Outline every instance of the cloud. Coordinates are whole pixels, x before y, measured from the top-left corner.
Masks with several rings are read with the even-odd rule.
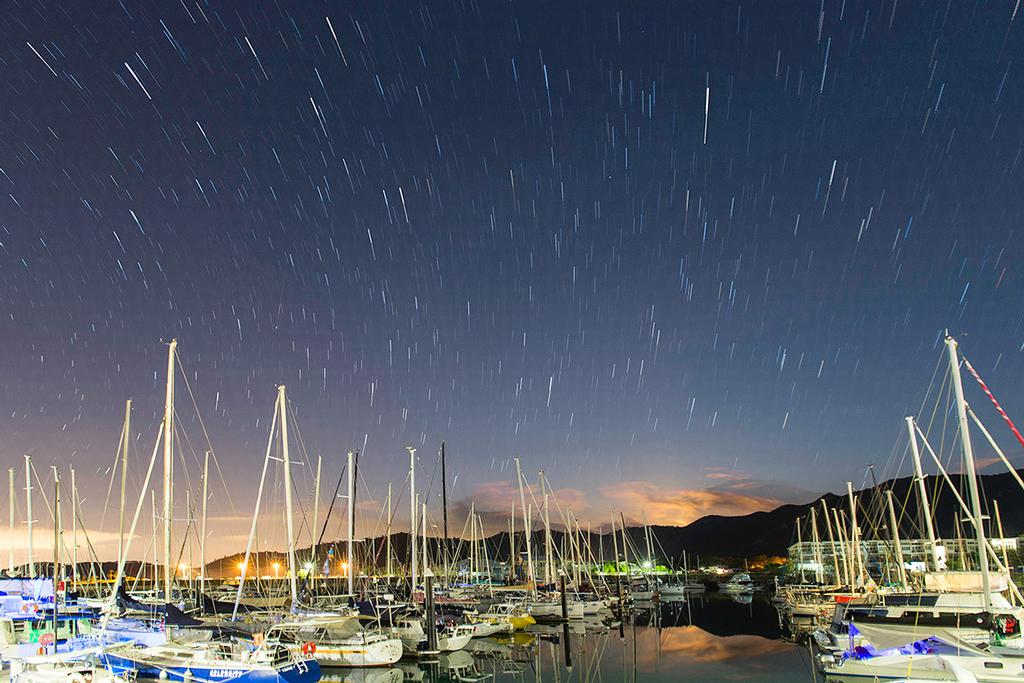
[[[600,493],[614,503],[615,507],[635,519],[640,519],[644,512],[649,523],[682,526],[706,515],[721,515],[732,516],[773,509],[782,502],[777,499],[728,490],[698,489],[679,487],[667,487],[648,481],[630,481],[602,487]]]

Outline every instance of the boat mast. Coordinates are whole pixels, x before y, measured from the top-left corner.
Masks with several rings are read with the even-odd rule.
[[[981,573],[983,594],[983,605],[986,612],[991,609],[991,590],[986,542],[974,457],[969,431],[969,426],[959,367],[959,360],[956,340],[951,336],[947,336],[945,341],[947,348],[959,422],[960,438],[971,500],[972,520],[974,525]]]
[[[823,560],[816,518],[816,508],[811,505],[811,517],[812,539],[814,550],[814,558],[816,566],[815,571],[815,580],[818,585],[823,584]]]
[[[31,456],[26,453],[25,458],[26,505],[27,529],[28,533],[27,546],[27,560],[30,578],[35,578],[35,568],[33,548],[33,526],[32,503],[31,462]]]
[[[798,563],[800,579],[801,584],[805,583],[802,540],[801,529],[801,518],[797,516],[796,521],[797,547],[798,549]]]
[[[418,561],[417,554],[417,500],[415,490],[415,457],[416,449],[412,447],[406,447],[410,457],[410,504],[411,518],[410,527],[411,531],[410,540],[411,576],[410,593],[414,592],[417,580],[417,565]]]
[[[554,580],[553,574],[551,567],[553,558],[552,551],[552,541],[549,511],[549,494],[544,471],[539,472],[541,491],[543,495],[543,511],[545,530],[545,557],[544,578],[546,586],[550,586]]]
[[[509,558],[512,575],[515,576],[516,570],[516,564],[515,531],[515,514],[516,508],[514,498],[511,505],[511,512],[509,520]]]
[[[161,422],[154,444],[150,461],[140,492],[139,498],[128,534],[127,543],[119,558],[117,572],[110,596],[110,606],[114,604],[120,586],[123,580],[127,554],[136,531],[137,526],[144,503],[159,451],[164,426]],[[144,569],[144,565],[140,569],[140,575]],[[104,628],[106,627],[106,620],[103,620]],[[154,515],[154,532],[155,530],[155,513]],[[155,542],[155,532],[153,540]]]
[[[281,397],[279,393],[272,419],[272,423],[267,445],[260,481],[244,557],[240,567],[240,577],[232,612],[232,620],[237,619],[238,606],[240,602],[247,572],[258,520],[266,476],[271,456],[279,412],[278,405]]]
[[[209,467],[208,469],[210,451],[206,450],[204,456],[204,463],[202,483],[202,496],[201,517],[199,549],[200,553],[200,573],[199,577],[200,587],[199,591],[201,595],[205,595],[205,581],[206,559],[205,550],[207,533],[208,481]]]
[[[528,582],[533,585],[531,589],[535,592],[536,583],[531,548],[531,542],[532,528],[529,521],[525,500],[520,462],[518,456],[515,460],[515,464],[520,498],[523,511],[525,541],[526,545],[527,561],[527,576]]]
[[[123,425],[121,456],[120,503],[118,542],[118,554],[119,560],[123,553],[124,545],[124,523],[126,499],[127,460],[131,435],[130,422],[132,399],[126,399],[125,418]]]
[[[392,506],[392,483],[388,482],[388,488],[386,508],[388,519],[386,527],[386,575],[390,578],[392,574],[392,543],[391,538]]]
[[[174,394],[176,339],[172,339],[168,347],[168,353],[164,411],[163,474],[163,534],[164,568],[163,596],[166,603],[172,602],[172,546],[173,490],[172,484],[173,474],[173,439],[175,430],[174,417]]]
[[[853,494],[852,486],[852,482],[847,482],[847,489],[850,508],[850,530],[851,564],[851,588],[854,588],[856,581],[861,580],[862,576],[860,563],[859,530],[857,525],[856,504],[856,500]]]
[[[472,501],[469,513],[469,521],[470,525],[469,532],[470,536],[469,541],[469,572],[470,570],[469,582],[474,584],[474,578],[477,574],[476,524],[475,507],[475,501]]]
[[[893,495],[890,489],[886,493],[892,539],[895,546],[895,550],[899,580],[900,584],[903,588],[907,588],[907,580],[903,553],[899,534],[898,525],[893,502]]]
[[[8,470],[9,478],[9,538],[8,561],[8,572],[9,576],[14,576],[14,561],[15,527],[15,472],[13,467]]]
[[[620,510],[619,516],[620,518],[620,532],[622,536],[622,542],[623,558],[626,565],[627,575],[631,575],[631,570],[629,566],[629,551],[628,547],[629,541],[627,536],[626,525],[624,518],[624,513]]]
[[[843,548],[843,561],[842,565],[843,571],[843,583],[852,589],[853,585],[850,563],[850,555],[849,550],[846,544],[845,532],[841,520],[839,510],[833,507],[832,511],[839,546]]]
[[[78,516],[77,512],[78,508],[78,500],[75,469],[70,467],[72,502],[72,584],[73,590],[77,591],[78,575]]]
[[[841,574],[839,565],[838,554],[836,546],[828,507],[824,498],[822,498],[821,503],[824,514],[834,567],[834,575],[835,585],[839,585],[841,579],[840,574]]]
[[[618,538],[616,534],[615,517],[614,512],[611,513],[611,533],[613,545],[613,551],[614,557],[613,564],[616,575],[620,574],[619,563]]]
[[[53,466],[54,488],[54,499],[53,520],[54,524],[53,543],[53,601],[52,622],[54,654],[56,654],[58,641],[58,587],[60,572],[60,558],[59,554],[60,544],[60,503],[59,474],[57,468]]]
[[[427,534],[427,504],[424,502],[421,507],[422,541],[422,570],[424,578],[433,576],[429,566]],[[426,589],[427,585],[425,580],[424,585],[425,605],[426,603]]]
[[[315,576],[318,557],[317,539],[315,535],[318,533],[319,525],[319,513],[321,482],[322,456],[318,454],[314,490],[313,513],[313,525],[311,528],[311,537],[310,562],[313,566],[310,570],[310,575]]]
[[[295,555],[295,541],[293,524],[293,510],[291,468],[289,453],[289,440],[287,414],[287,405],[286,388],[281,384],[278,388],[278,402],[280,414],[282,454],[283,462],[286,511],[286,525],[288,537],[288,558],[290,573],[290,590],[293,608],[297,605],[297,567]]]
[[[354,572],[353,551],[354,529],[354,476],[353,455],[353,451],[347,451],[347,474],[347,552],[347,583],[349,595],[354,595]]]
[[[441,484],[443,524],[444,570],[445,582],[450,581],[449,554],[449,535],[448,518],[447,495],[446,458],[446,443],[442,440],[440,453],[441,467]]]
[[[906,416],[906,422],[914,467],[920,513],[922,517],[922,522],[927,534],[932,562],[934,572],[939,570],[938,554],[934,528],[932,521],[930,505],[924,481],[924,476],[921,464],[919,446],[915,429],[915,422],[913,416]]]

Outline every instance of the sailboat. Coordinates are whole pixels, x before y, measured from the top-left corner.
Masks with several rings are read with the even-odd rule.
[[[286,647],[277,643],[266,643],[249,651],[236,644],[218,641],[185,645],[171,644],[148,648],[131,645],[109,648],[100,655],[100,660],[108,670],[115,674],[176,681],[234,681],[238,683],[314,683],[320,679],[320,667],[317,660],[306,654],[296,656]]]
[[[382,630],[364,627],[369,620],[354,617],[320,616],[296,619],[272,626],[265,634],[266,641],[282,643],[294,652],[303,648],[310,650],[318,662],[323,666],[350,667],[373,667],[388,666],[398,661],[404,652],[401,639],[385,634]]]
[[[427,647],[427,635],[421,618],[417,616],[405,616],[397,619],[392,631],[401,641],[405,650],[408,654],[415,655],[425,651]],[[451,652],[464,649],[474,636],[474,630],[471,624],[446,624],[442,623],[437,632],[437,651],[442,652]]]
[[[843,677],[872,677],[878,680],[896,680],[906,677],[907,668],[913,666],[915,680],[953,680],[946,663],[954,664],[983,683],[1019,680],[1024,662],[1024,642],[1021,637],[1020,612],[1010,606],[999,591],[1008,588],[1020,600],[1020,594],[1006,573],[1006,567],[986,538],[968,418],[969,410],[964,397],[960,371],[961,363],[970,370],[1009,424],[1014,426],[966,359],[961,359],[956,340],[948,336],[945,341],[959,427],[959,438],[969,495],[970,505],[954,492],[975,533],[981,591],[972,596],[949,594],[907,596],[909,605],[885,607],[876,613],[853,610],[847,627],[851,651],[825,653],[821,659],[827,674]],[[916,431],[946,477],[945,472],[919,427]],[[975,422],[1001,457],[1001,452],[975,415]],[[916,438],[911,430],[916,469],[920,478]],[[990,558],[999,570],[993,578],[989,566]],[[944,578],[951,582],[960,577],[945,577],[943,572],[930,578]],[[934,536],[929,524],[929,535],[934,548]],[[913,426],[912,418],[908,418],[908,428]],[[979,636],[983,642],[970,642]]]

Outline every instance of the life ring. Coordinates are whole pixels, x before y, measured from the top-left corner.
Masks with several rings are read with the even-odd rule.
[[[315,654],[316,650],[316,644],[313,642],[305,642],[302,647],[302,651],[304,655],[309,656]]]

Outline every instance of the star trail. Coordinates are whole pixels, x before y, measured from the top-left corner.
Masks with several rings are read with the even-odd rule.
[[[455,498],[507,513],[515,456],[532,476],[541,468],[583,518],[606,521],[610,507],[680,525],[702,514],[747,512],[863,481],[867,464],[883,463],[926,388],[948,327],[1016,415],[1024,408],[1021,250],[1024,64],[1018,1],[624,2],[63,2],[14,0],[1,11],[0,90],[0,450],[9,468],[30,452],[40,468],[71,463],[102,499],[127,397],[134,399],[138,479],[162,413],[166,341],[177,337],[182,365],[234,499],[255,488],[278,383],[287,385],[305,445],[334,477],[349,448],[364,451],[361,473],[374,493],[405,475],[407,444],[417,447],[428,477],[441,439],[447,440]],[[181,427],[201,442],[201,427],[182,389]],[[213,503],[225,518],[250,512],[220,491]]]

